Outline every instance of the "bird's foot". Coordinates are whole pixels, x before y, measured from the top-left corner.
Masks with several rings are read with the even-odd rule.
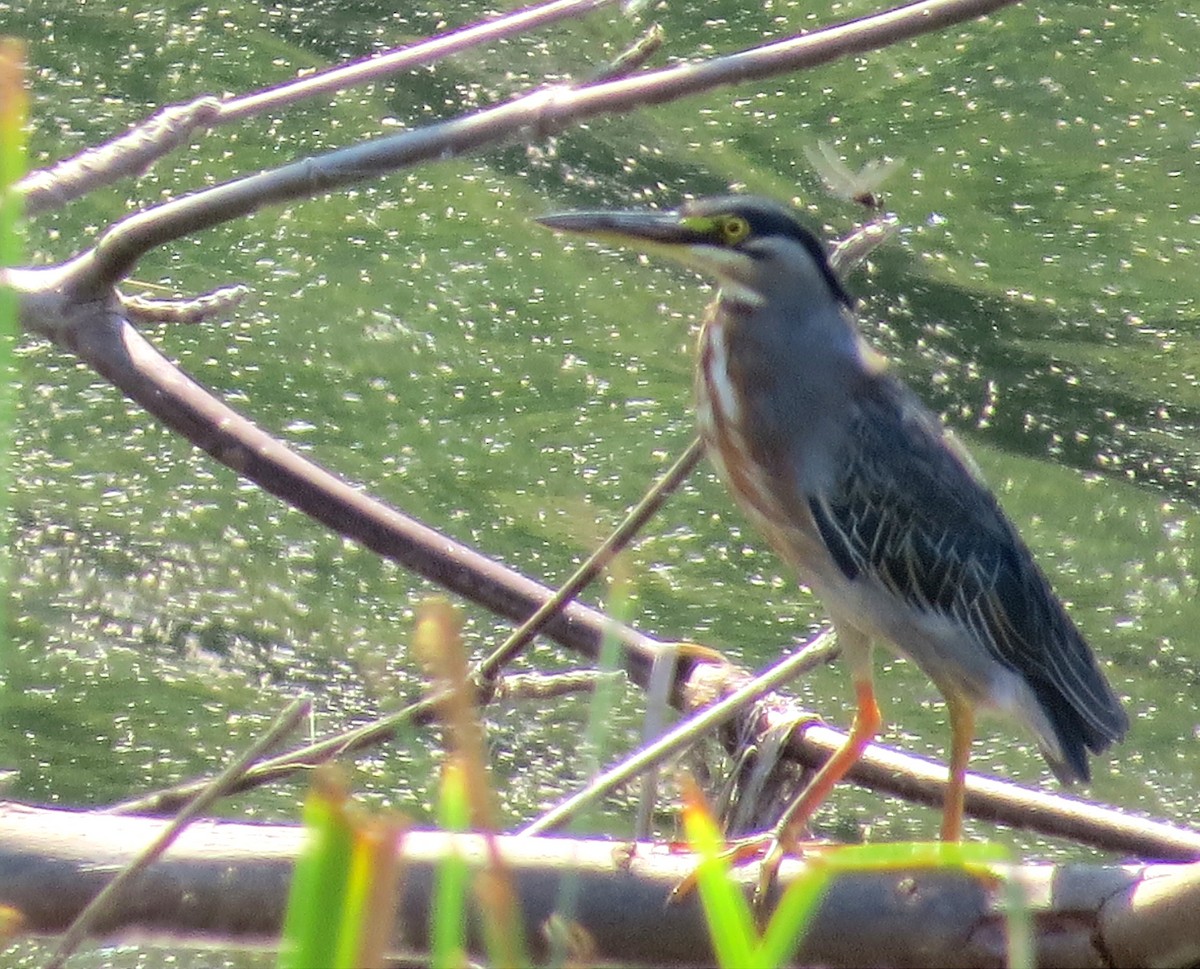
[[[764,849],[752,900],[753,909],[760,922],[764,921],[767,908],[766,903],[771,891],[775,884],[781,864],[788,855],[798,857],[818,851],[835,848],[836,844],[812,840],[800,841],[777,827],[759,838]]]
[[[761,858],[761,866],[753,898],[754,910],[761,916],[766,898],[785,856],[789,854],[801,855],[834,847],[831,843],[814,840],[799,842],[793,839],[789,850],[778,830],[767,832],[731,841],[719,857],[731,867],[743,866]],[[673,904],[684,899],[696,889],[698,868],[688,873],[669,893],[668,904]]]

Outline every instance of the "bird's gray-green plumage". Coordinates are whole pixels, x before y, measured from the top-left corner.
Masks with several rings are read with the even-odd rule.
[[[1033,693],[1053,732],[1054,743],[1044,745],[1052,768],[1062,780],[1088,780],[1087,750],[1099,753],[1124,734],[1128,724],[1124,712],[1097,666],[1092,653],[997,502],[947,444],[940,428],[900,383],[886,373],[874,379],[856,399],[840,479],[824,494],[806,496],[815,524],[832,559],[848,582],[872,580],[911,612],[949,617],[965,645],[959,651],[982,650],[982,664],[958,659],[953,688],[986,706],[989,686],[988,660],[1019,675]],[[899,634],[897,645],[921,665],[929,665],[921,647],[910,648]],[[946,667],[940,664],[926,669],[936,683],[947,677]],[[982,667],[983,676],[964,675],[973,667]]]
[[[577,213],[542,219],[550,227],[610,238],[669,255],[718,279],[722,287],[707,316],[701,340],[697,393],[700,422],[710,452],[741,502],[777,549],[821,598],[869,679],[869,640],[881,640],[919,665],[948,698],[1008,714],[1033,729],[1052,769],[1063,781],[1088,779],[1087,751],[1101,752],[1125,734],[1129,720],[1092,654],[1014,528],[937,419],[862,340],[845,290],[817,240],[786,206],[753,197],[732,196],[692,202],[673,213]]]

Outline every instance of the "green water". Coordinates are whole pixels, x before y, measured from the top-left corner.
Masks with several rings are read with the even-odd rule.
[[[1020,6],[978,23],[799,76],[736,87],[566,133],[552,141],[422,168],[206,233],[146,259],[136,278],[191,293],[243,281],[253,294],[234,314],[201,327],[156,329],[150,336],[194,376],[292,445],[424,521],[548,583],[558,583],[689,442],[691,350],[697,317],[712,291],[685,272],[554,238],[529,220],[556,208],[672,204],[685,195],[739,189],[793,199],[832,237],[850,232],[861,212],[824,194],[802,151],[825,139],[855,166],[884,155],[906,160],[884,189],[903,230],[849,281],[871,339],[964,438],[1128,702],[1134,726],[1126,743],[1096,765],[1090,797],[1181,823],[1196,823],[1200,509],[1200,333],[1196,265],[1200,16],[1151,4]],[[94,805],[214,770],[299,692],[315,696],[317,733],[363,721],[419,694],[419,675],[405,651],[415,607],[431,587],[324,532],[171,436],[58,350],[31,339],[21,348],[22,406],[17,435],[12,641],[0,735],[16,798]],[[118,131],[160,105],[204,93],[241,92],[475,18],[484,8],[467,3],[428,12],[367,3],[150,7],[64,3],[0,4],[0,30],[31,39],[34,163],[45,163]],[[335,99],[210,133],[150,172],[36,221],[30,240],[39,263],[68,257],[120,214],[165,197],[491,102],[551,74],[588,73],[631,41],[642,25],[605,14]],[[757,668],[818,626],[821,612],[752,533],[706,466],[666,508],[629,560],[636,624],[659,637],[701,640]],[[506,815],[515,823],[575,787],[583,710],[567,703],[489,711]],[[824,22],[798,3],[723,4],[702,22],[682,4],[653,12],[667,30],[669,57],[737,49]],[[935,690],[912,668],[884,660],[877,675],[889,743],[939,755],[949,732]],[[423,731],[362,760],[354,783],[369,798],[426,818],[437,759]],[[932,836],[935,813],[853,790],[837,796],[820,818],[820,830],[876,839]],[[1053,788],[1033,745],[1001,724],[986,727],[974,750],[976,769]],[[849,722],[850,692],[836,668],[796,685],[805,702],[836,724]],[[225,804],[233,816],[293,818],[300,787],[285,786]],[[485,652],[508,628],[467,607],[469,646]],[[1057,858],[1069,848],[979,825],[968,831]],[[623,693],[614,743],[635,742],[641,696]],[[575,660],[542,643],[524,665],[573,667]],[[838,9],[847,18],[874,9],[857,2]],[[619,832],[626,797],[609,814]]]

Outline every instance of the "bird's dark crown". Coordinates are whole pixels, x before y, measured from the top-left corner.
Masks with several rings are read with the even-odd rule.
[[[853,301],[830,265],[824,246],[812,232],[802,224],[797,214],[791,207],[768,198],[756,196],[730,195],[698,199],[681,205],[677,212],[681,221],[705,232],[709,242],[753,253],[753,242],[775,238],[787,239],[805,248],[827,281],[834,296],[849,308]]]

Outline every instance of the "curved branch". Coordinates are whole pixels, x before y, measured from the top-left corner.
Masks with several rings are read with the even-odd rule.
[[[510,620],[522,622],[552,595],[552,590],[454,541],[378,500],[293,451],[215,397],[160,354],[135,328],[113,313],[100,325],[91,324],[71,329],[68,345],[75,354],[155,417],[230,468],[337,533]],[[577,602],[569,603],[543,627],[546,635],[594,659],[598,656],[602,637],[611,630],[619,637],[632,676],[647,677],[658,647],[657,642]]]
[[[221,101],[211,96],[169,107],[111,141],[24,177],[16,185],[28,217],[59,206],[127,176],[139,175],[192,136],[197,129],[235,122],[261,113],[360,84],[381,80],[398,72],[425,66],[467,50],[612,5],[616,0],[552,0],[392,51],[379,53],[359,61],[298,78],[252,94]]]
[[[456,542],[375,499],[288,448],[209,393],[169,361],[121,317],[115,295],[107,303],[85,300],[91,282],[84,258],[79,263],[50,269],[9,271],[8,280],[19,289],[23,308],[38,307],[39,318],[56,317],[56,324],[43,331],[71,351],[155,417],[235,471],[331,529],[511,621],[523,622],[554,594],[552,590]],[[1200,857],[1200,833],[1129,817],[1117,811],[972,775],[968,778],[967,809],[970,814],[1128,854],[1162,858]],[[630,678],[645,688],[662,643],[575,601],[547,622],[543,632],[561,644],[595,660],[605,635],[614,635]],[[925,803],[941,803],[945,767],[873,744],[848,777],[869,787]],[[744,674],[732,667],[700,663],[681,656],[671,702],[693,711],[741,686]],[[819,766],[845,738],[840,732],[819,725],[792,732],[788,754],[809,767]],[[768,716],[794,722],[803,715],[788,698],[778,697]],[[769,723],[755,725],[750,734],[772,728]]]
[[[989,13],[1016,0],[926,0],[739,53],[590,86],[541,89],[493,108],[297,162],[177,199],[134,215],[114,225],[97,244],[95,269],[101,282],[117,283],[148,250],[189,234],[252,213],[264,207],[329,192],[424,162],[442,161],[487,147],[497,147],[521,139],[542,138],[592,117],[675,100],[726,85],[781,74],[879,48]]]
[[[104,144],[87,149],[50,167],[31,172],[15,184],[15,189],[22,197],[25,216],[30,217],[61,206],[92,191],[128,176],[137,176],[148,170],[153,163],[187,141],[197,129],[210,125],[220,112],[220,102],[214,97],[204,97],[182,104],[170,105],[128,131]]]

